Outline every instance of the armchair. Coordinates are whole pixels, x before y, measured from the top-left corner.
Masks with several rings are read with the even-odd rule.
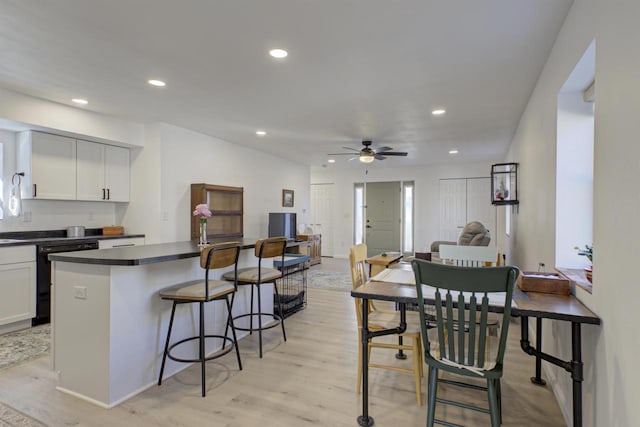
[[[451,241],[435,241],[431,243],[430,252],[433,253],[439,253],[439,248],[441,244],[446,245],[473,246],[488,246],[490,242],[491,238],[489,230],[481,223],[477,221],[472,221],[465,225],[459,237],[457,242]]]

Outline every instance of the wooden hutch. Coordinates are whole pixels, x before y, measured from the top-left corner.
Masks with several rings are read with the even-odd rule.
[[[206,204],[212,212],[212,217],[207,220],[207,238],[232,237],[243,237],[243,187],[232,187],[198,183],[191,185],[191,239],[198,240],[199,236],[199,218],[192,215],[196,205],[201,204]]]

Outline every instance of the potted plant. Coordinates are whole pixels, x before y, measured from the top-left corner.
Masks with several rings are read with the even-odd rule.
[[[591,245],[585,244],[583,249],[582,249],[577,246],[573,248],[578,251],[578,255],[585,256],[589,261],[591,263],[593,262],[592,257],[593,259],[593,246]],[[592,283],[592,265],[590,266],[585,268],[585,273],[588,281]]]

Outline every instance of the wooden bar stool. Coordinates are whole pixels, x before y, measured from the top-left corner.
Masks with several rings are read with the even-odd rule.
[[[283,266],[284,263],[284,254],[286,246],[286,239],[282,237],[271,238],[258,240],[255,247],[255,255],[258,259],[258,266],[239,269],[237,275],[237,281],[238,285],[251,285],[251,300],[249,313],[239,315],[234,317],[234,321],[242,318],[249,317],[250,323],[249,328],[236,327],[236,329],[251,332],[258,331],[259,337],[259,355],[262,359],[262,331],[268,329],[281,325],[284,341],[286,341],[286,334],[284,324],[284,317],[274,313],[263,313],[261,305],[260,285],[264,283],[273,283],[278,307],[278,313],[282,313],[276,280],[282,277],[282,272],[274,268],[264,267],[262,266],[264,258],[269,258],[280,257]],[[267,316],[276,321],[263,327],[262,320],[263,316]],[[257,291],[258,298],[257,313],[254,312],[254,287]],[[232,273],[226,273],[223,277],[228,280],[234,280]],[[258,326],[254,328],[253,321],[255,316],[258,322]]]
[[[158,382],[159,387],[161,384],[167,356],[173,361],[189,363],[201,362],[201,376],[202,398],[206,395],[205,374],[205,363],[210,360],[215,359],[227,354],[235,347],[239,370],[242,370],[242,366],[236,338],[236,329],[233,323],[232,310],[233,298],[229,301],[229,295],[233,295],[237,289],[236,277],[238,272],[237,264],[240,250],[240,245],[236,242],[229,242],[203,247],[200,258],[200,266],[205,269],[205,280],[197,280],[179,284],[162,290],[159,295],[161,299],[173,301],[171,315]],[[183,339],[170,346],[170,338],[177,304],[187,304],[189,303],[199,303],[199,335]],[[225,300],[228,314],[225,330],[225,335],[209,335],[205,334],[204,315],[204,304],[213,301]],[[173,356],[170,351],[179,345],[192,340],[198,340],[199,347],[198,358],[192,359],[186,359]],[[221,339],[223,344],[221,350],[210,356],[205,355],[205,338],[214,338]],[[208,279],[210,270],[227,267],[234,265],[234,270],[226,275],[233,281]],[[233,338],[226,336],[230,325]],[[224,349],[227,342],[231,343],[230,347]]]

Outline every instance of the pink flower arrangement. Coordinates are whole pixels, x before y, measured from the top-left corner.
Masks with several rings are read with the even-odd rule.
[[[211,217],[212,216],[212,212],[211,212],[206,204],[198,204],[193,212],[193,216],[200,216],[201,221],[202,220],[206,220],[206,219]]]

